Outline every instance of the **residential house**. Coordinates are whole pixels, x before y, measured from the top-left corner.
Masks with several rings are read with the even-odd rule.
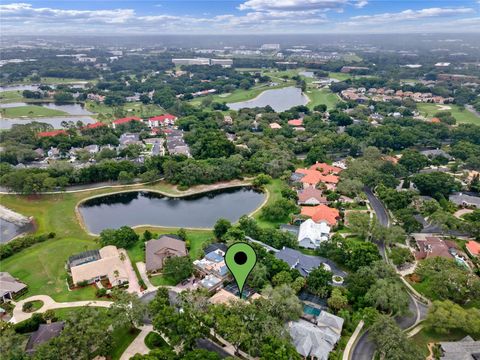
[[[454,159],[454,158],[443,150],[441,149],[434,149],[430,150],[424,150],[419,152],[431,159],[437,157],[443,157],[448,159],[449,161]]]
[[[82,149],[88,151],[91,155],[98,153],[100,148],[99,149],[99,145],[95,144],[90,145],[86,146]]]
[[[142,119],[138,117],[127,117],[125,118],[121,118],[113,121],[112,124],[112,126],[115,130],[118,126],[129,123],[133,121],[138,121],[142,122]]]
[[[143,144],[139,139],[139,134],[137,133],[125,133],[120,136],[119,141],[120,147],[127,147],[128,145],[139,144]]]
[[[51,131],[46,131],[37,133],[37,137],[41,138],[48,137],[54,137],[60,135],[67,135],[67,132],[64,130],[53,130]]]
[[[26,353],[30,355],[34,354],[36,350],[39,346],[60,335],[64,328],[64,322],[55,322],[51,323],[45,324],[40,324],[38,329],[30,335],[25,349]]]
[[[107,126],[107,124],[101,122],[97,122],[95,123],[87,124],[86,126],[81,129],[83,130],[90,129],[94,129]]]
[[[55,147],[51,147],[47,152],[47,154],[48,158],[53,159],[59,158],[60,156],[60,151],[59,149]]]
[[[218,250],[220,250],[224,253],[226,252],[228,247],[227,246],[225,243],[211,243],[213,244],[209,244],[204,250],[204,255],[206,255],[211,252]]]
[[[276,258],[285,262],[289,265],[291,269],[295,269],[299,271],[300,275],[306,278],[310,272],[318,267],[322,266],[328,270],[330,270],[336,275],[345,276],[345,273],[335,268],[333,263],[331,263],[327,260],[317,256],[306,255],[299,251],[287,247],[283,247],[281,251],[275,252],[275,256]]]
[[[109,281],[112,286],[115,286],[127,283],[129,281],[127,272],[123,257],[118,249],[114,245],[109,245],[98,250],[98,258],[92,254],[93,260],[72,265],[69,267],[73,282],[76,285],[83,282],[92,283],[105,279]]]
[[[301,215],[311,218],[314,222],[319,223],[324,221],[330,226],[335,226],[340,218],[340,214],[338,209],[332,208],[323,204],[311,207],[309,206],[305,206],[301,208]]]
[[[214,275],[223,280],[228,277],[228,269],[226,265],[224,260],[225,252],[220,249],[218,249],[206,254],[203,258],[199,260],[195,260],[193,263],[198,272],[204,275]]]
[[[229,115],[224,115],[224,123],[228,125],[232,125],[233,124],[233,120],[231,116]]]
[[[320,246],[320,243],[328,240],[330,236],[330,227],[327,223],[323,221],[319,223],[315,223],[312,219],[308,219],[301,224],[299,228],[298,241],[300,247],[314,249]]]
[[[466,207],[471,207],[480,208],[480,197],[478,196],[471,195],[466,193],[454,193],[449,196],[449,200],[459,206]]]
[[[149,128],[160,127],[174,126],[177,119],[179,119],[175,116],[170,114],[166,114],[158,116],[152,117],[148,119]]]
[[[327,204],[328,200],[323,195],[322,191],[318,189],[312,187],[308,187],[306,188],[301,190],[297,192],[298,198],[298,204],[301,205],[312,205]]]
[[[187,256],[188,253],[186,247],[185,242],[175,235],[163,235],[156,239],[147,241],[145,245],[146,263],[146,272],[156,272],[162,269],[166,259],[173,257],[178,257]]]
[[[289,331],[294,345],[298,353],[305,358],[324,360],[329,360],[329,353],[333,350],[341,335],[344,319],[324,311],[323,310],[313,323],[302,319],[289,323]]]
[[[472,240],[471,240],[466,243],[466,249],[471,256],[475,257],[479,257],[480,253],[480,243]]]
[[[421,260],[433,257],[443,257],[448,259],[452,259],[455,257],[451,254],[455,248],[455,243],[445,241],[437,237],[427,237],[422,238],[417,238],[416,241],[419,250],[414,253],[416,260]]]
[[[440,342],[440,347],[441,353],[440,360],[476,360],[480,359],[480,341],[475,341],[471,336],[467,336],[460,341],[444,342]]]
[[[275,130],[277,129],[281,129],[282,127],[281,125],[275,122],[273,123],[271,123],[269,124],[270,128]]]
[[[288,124],[294,127],[299,127],[303,125],[303,119],[293,119],[288,121]]]
[[[0,272],[0,295],[1,301],[11,300],[21,295],[27,291],[27,285],[19,281],[13,277],[7,272]]]

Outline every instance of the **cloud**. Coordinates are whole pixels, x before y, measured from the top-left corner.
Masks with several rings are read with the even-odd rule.
[[[419,10],[412,10],[410,9],[395,13],[385,13],[370,15],[355,16],[350,18],[351,19],[343,24],[347,25],[381,24],[393,22],[417,20],[427,18],[445,16],[461,15],[475,13],[475,10],[471,8],[465,8],[427,8]]]
[[[367,4],[368,6],[368,1],[364,0],[362,0],[357,3],[355,5],[356,8],[362,8],[366,6]]]

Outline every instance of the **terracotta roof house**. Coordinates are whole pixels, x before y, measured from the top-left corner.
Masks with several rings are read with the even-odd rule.
[[[37,136],[41,138],[48,137],[54,137],[60,135],[67,135],[67,132],[64,130],[53,130],[51,131],[46,131],[37,133]]]
[[[298,192],[298,204],[301,205],[312,205],[327,204],[328,200],[324,197],[323,196],[322,191],[312,187],[308,187]]]
[[[475,341],[471,336],[467,336],[460,341],[450,342],[440,342],[440,347],[441,353],[440,360],[476,360],[480,359],[480,341]]]
[[[329,189],[334,189],[339,181],[339,177],[332,172],[325,168],[319,167],[320,171],[313,168],[314,164],[310,169],[297,169],[290,179],[293,181],[299,182],[303,184],[304,188],[311,187],[316,187],[320,183],[325,183]],[[323,164],[316,164],[321,165]]]
[[[175,116],[171,114],[163,114],[165,115],[161,115],[149,118],[148,121],[150,127],[169,126],[171,126],[175,124],[175,122],[178,118]]]
[[[156,272],[162,269],[165,261],[167,258],[179,256],[187,256],[187,249],[184,241],[174,235],[163,235],[158,239],[148,240],[145,247],[146,259],[146,268],[147,272]]]
[[[114,129],[119,125],[125,124],[134,121],[142,121],[142,119],[138,117],[125,117],[127,118],[122,118],[115,120],[112,122],[112,126]]]
[[[7,272],[0,272],[0,301],[4,301],[8,299],[13,299],[17,296],[23,294],[27,289],[27,285],[19,281],[13,277]]]
[[[311,170],[316,170],[320,172],[324,175],[331,174],[336,174],[338,175],[343,169],[341,168],[326,164],[327,163],[318,163],[317,161],[317,163],[311,166],[310,169]]]
[[[107,126],[107,124],[101,122],[97,122],[95,123],[87,124],[86,126],[82,128],[82,130],[91,129],[93,129]]]
[[[303,124],[303,119],[293,119],[288,121],[288,124],[295,127],[302,126]]]
[[[38,346],[60,335],[64,327],[64,322],[54,322],[49,324],[40,324],[38,330],[32,333],[29,338],[25,349],[28,354],[33,354]]]
[[[315,223],[312,219],[308,219],[302,223],[299,228],[298,241],[300,247],[314,249],[321,245],[320,243],[328,240],[330,236],[330,226],[325,222]]]
[[[433,123],[441,123],[441,120],[439,119],[440,118],[434,117],[430,119],[430,122]]]
[[[447,243],[443,240],[437,237],[425,237],[425,239],[417,239],[416,241],[418,246],[420,250],[415,252],[415,258],[418,260],[422,260],[427,258],[436,257],[442,257],[452,259],[453,257],[451,253],[450,248]]]
[[[123,262],[119,251],[114,245],[108,245],[98,250],[99,252],[99,258],[95,260],[69,267],[74,285],[85,281],[91,283],[104,279],[108,279],[111,285],[115,286],[128,283],[128,275],[124,261]]]
[[[271,129],[281,129],[282,127],[281,125],[275,122],[270,124],[269,125]]]
[[[312,207],[301,207],[301,214],[310,218],[317,223],[324,221],[328,223],[328,225],[332,226],[336,225],[340,215],[338,210],[322,204]]]
[[[305,320],[301,319],[297,321],[289,323],[289,331],[292,338],[292,341],[298,353],[305,358],[324,360],[328,359],[330,353],[340,338],[344,320],[341,318],[325,311],[322,311],[316,319],[316,323],[315,324]]]
[[[466,243],[466,248],[468,252],[469,252],[471,256],[478,257],[480,254],[480,243],[472,240]]]

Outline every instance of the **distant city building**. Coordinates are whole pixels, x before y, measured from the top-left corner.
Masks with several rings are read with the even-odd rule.
[[[172,61],[176,66],[185,65],[199,65],[208,66],[219,65],[223,67],[230,67],[234,64],[232,59],[221,59],[199,58],[173,58]]]
[[[261,50],[276,51],[280,50],[280,44],[276,44],[273,43],[269,44],[263,44],[260,48]]]

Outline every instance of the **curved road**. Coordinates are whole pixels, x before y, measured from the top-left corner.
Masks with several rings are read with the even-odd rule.
[[[400,328],[404,330],[412,326],[421,320],[425,318],[428,310],[428,306],[418,301],[407,291],[409,295],[409,314],[399,317],[395,319]],[[369,334],[367,330],[358,340],[351,353],[351,360],[372,360],[375,352],[375,344],[368,338]],[[382,202],[375,196],[370,188],[365,187],[364,190],[371,205],[376,214],[378,220],[380,224],[386,227],[390,227],[390,223],[388,213]],[[387,261],[386,252],[384,244],[380,242],[377,245],[384,261]]]

